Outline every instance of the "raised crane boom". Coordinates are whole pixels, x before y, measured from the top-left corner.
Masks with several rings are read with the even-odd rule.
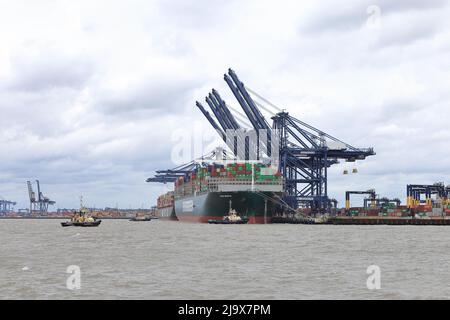
[[[220,135],[223,140],[226,141],[226,137],[224,131],[219,127],[215,121],[211,116],[205,109],[201,104],[201,103],[197,101],[196,104],[197,106],[204,115],[208,120],[212,126]]]
[[[229,74],[231,78],[234,82],[236,86],[236,87],[242,96],[245,101],[247,105],[250,109],[255,118],[257,123],[258,123],[259,129],[265,129],[267,130],[271,128],[264,118],[262,114],[257,107],[255,103],[245,88],[244,84],[240,81],[235,72],[231,69],[229,69]]]
[[[239,93],[238,89],[234,84],[230,77],[226,74],[224,76],[224,80],[226,81],[232,92],[241,106],[244,112],[255,130],[259,130],[259,126],[258,122],[253,114],[251,110],[247,105],[245,101],[241,95]]]
[[[217,91],[218,90],[212,89],[212,93],[215,98],[217,101],[219,106],[224,112],[227,118],[228,118],[232,128],[237,129],[241,128],[240,127],[236,120],[226,105],[224,100],[221,97]]]

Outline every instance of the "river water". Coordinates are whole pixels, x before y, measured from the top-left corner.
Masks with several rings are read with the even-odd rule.
[[[0,220],[0,299],[271,299],[450,299],[450,228],[443,226],[374,226],[292,225],[219,225],[197,224],[164,221],[134,222],[123,220],[104,220],[99,228],[61,228],[59,220]],[[380,289],[369,290],[366,283],[368,276],[367,269],[371,264],[380,267]],[[79,289],[69,290],[66,284],[68,278],[72,279],[77,274],[67,273],[68,266],[78,266],[80,271]],[[69,281],[69,287],[73,289],[75,282]]]

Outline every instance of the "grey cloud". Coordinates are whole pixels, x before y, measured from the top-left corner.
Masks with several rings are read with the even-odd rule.
[[[309,33],[334,32],[347,31],[358,28],[364,23],[367,18],[366,10],[367,5],[360,3],[349,5],[345,5],[334,2],[325,6],[321,6],[312,12],[310,16],[306,17],[305,20],[300,23],[300,32]]]
[[[67,55],[62,52],[57,52],[44,50],[33,56],[23,52],[17,54],[11,57],[12,70],[13,74],[9,83],[5,84],[5,89],[19,91],[38,91],[49,90],[57,88],[72,88],[77,89],[85,85],[93,74],[93,65],[89,58],[82,56],[75,56]]]
[[[436,35],[446,30],[445,23],[446,12],[436,8],[429,8],[434,10],[416,11],[407,13],[401,12],[396,13],[382,17],[380,30],[379,31],[379,36],[376,42],[376,47],[383,49],[390,46],[399,47],[413,44],[417,41],[424,41],[425,46],[427,42],[431,43]]]
[[[71,126],[64,124],[61,118],[70,108],[78,93],[70,89],[62,88],[64,89],[53,89],[44,91],[39,93],[23,91],[0,91],[0,108],[3,114],[8,116],[0,117],[0,132],[5,131],[6,138],[12,134],[17,138],[23,137],[24,133],[31,131],[42,137],[62,134],[71,130]]]
[[[176,2],[166,1],[160,2],[159,8],[168,25],[177,28],[189,28],[194,29],[209,28],[220,25],[224,22],[231,20],[235,11],[241,9],[237,6],[242,2],[237,0],[227,1],[209,1],[202,0],[194,2],[190,1],[180,1]]]
[[[379,6],[382,10],[382,12],[393,12],[417,10],[439,9],[444,7],[448,5],[448,1],[444,0],[430,0],[426,1],[418,0],[400,0],[396,1],[384,0],[380,0],[372,3]]]
[[[346,2],[324,1],[316,4],[317,5],[300,24],[300,31],[307,33],[315,33],[330,32],[338,33],[344,31],[354,31],[365,25],[369,17],[368,8],[374,5],[380,8],[382,18],[386,17],[393,14],[406,13],[412,11],[420,11],[434,9],[440,9],[446,6],[447,2],[444,0],[426,1],[416,0],[411,1],[407,0],[403,1],[379,1],[375,2],[366,0],[360,1]],[[410,33],[409,37],[413,36],[414,31]]]
[[[101,96],[94,104],[94,108],[100,112],[123,117],[128,115],[133,117],[140,114],[144,114],[156,116],[166,113],[182,111],[188,104],[193,90],[198,86],[198,82],[195,78],[187,79],[180,79],[175,77],[172,79],[165,79],[161,77],[157,77],[155,82],[154,78],[144,80],[138,84],[130,87],[122,91],[103,90],[97,93]]]

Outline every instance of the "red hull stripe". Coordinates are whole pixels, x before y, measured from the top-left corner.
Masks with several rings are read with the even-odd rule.
[[[164,217],[159,216],[157,217],[161,220],[170,221],[177,221],[179,220],[175,217],[168,217],[164,216]]]

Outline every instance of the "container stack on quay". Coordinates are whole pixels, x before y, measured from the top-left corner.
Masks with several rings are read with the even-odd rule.
[[[446,216],[450,216],[450,204],[447,204],[444,210],[446,215]]]
[[[379,216],[388,217],[404,217],[409,216],[409,211],[407,207],[405,206],[397,206],[392,203],[388,203],[390,204],[383,204]]]
[[[434,218],[449,217],[450,215],[450,211],[448,207],[449,206],[441,207],[443,206],[433,205],[418,205],[414,210],[415,213],[417,217],[424,218]]]
[[[110,209],[112,210],[108,210],[104,211],[105,210],[97,211],[93,211],[92,214],[94,217],[99,218],[121,218],[126,216],[127,215],[123,214],[118,210]]]
[[[450,216],[450,205],[441,206],[438,201],[432,205],[422,204],[410,209],[404,205],[397,206],[397,205],[393,203],[383,204],[380,208],[368,207],[367,208],[361,207],[353,207],[346,210],[341,210],[339,215],[343,215],[353,217],[405,217],[412,216],[414,213],[416,217],[424,218],[429,217],[435,217]]]
[[[174,192],[172,191],[170,191],[158,197],[157,202],[157,207],[159,208],[163,208],[173,206],[174,198]]]

